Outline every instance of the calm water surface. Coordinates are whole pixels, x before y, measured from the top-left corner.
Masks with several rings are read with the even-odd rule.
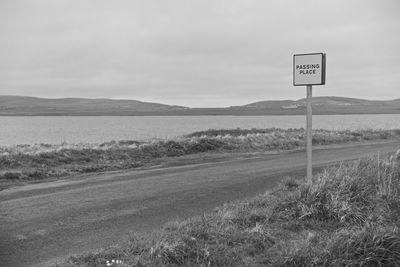
[[[125,140],[129,139],[140,140],[152,138],[171,138],[196,131],[209,129],[250,128],[266,128],[270,127],[287,128],[305,128],[305,116],[299,116],[138,116],[107,116],[95,117],[87,116],[71,117],[67,116],[47,117],[28,117],[22,116],[20,117],[0,117],[0,145],[45,143],[58,144],[63,142],[74,143],[96,143],[114,140]],[[319,115],[313,116],[313,128],[336,129],[363,129],[367,128],[380,129],[387,129],[400,128],[400,114],[380,114],[378,115]]]

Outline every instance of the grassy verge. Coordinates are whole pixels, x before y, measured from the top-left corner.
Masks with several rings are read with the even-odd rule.
[[[106,249],[97,253],[71,257],[63,266],[398,266],[400,259],[400,150],[394,155],[386,159],[370,158],[344,163],[337,166],[328,168],[313,177],[312,181],[307,181],[290,178],[285,179],[279,188],[272,193],[261,195],[254,198],[224,205],[207,214],[184,221],[170,222],[162,229],[151,234],[133,237],[129,245]]]
[[[16,182],[21,181],[38,180],[48,177],[58,177],[80,173],[127,169],[155,164],[159,159],[167,157],[175,157],[205,152],[236,152],[269,151],[298,149],[305,147],[306,133],[304,129],[290,129],[286,130],[271,128],[273,129],[256,129],[246,130],[242,129],[226,130],[211,130],[195,133],[171,140],[155,140],[143,142],[133,141],[115,141],[99,144],[75,144],[49,145],[45,144],[35,145],[24,145],[0,148],[0,181]],[[339,131],[315,130],[313,134],[313,145],[341,144],[351,142],[359,142],[369,140],[380,140],[400,137],[400,130],[381,130]]]

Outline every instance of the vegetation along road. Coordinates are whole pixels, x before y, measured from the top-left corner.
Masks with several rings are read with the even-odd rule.
[[[213,161],[182,166],[143,170],[104,173],[96,175],[82,176],[78,179],[62,180],[38,184],[34,184],[11,188],[0,192],[0,257],[2,266],[23,266],[44,265],[61,259],[71,254],[85,252],[128,240],[129,233],[138,232],[145,232],[161,226],[165,222],[178,218],[184,218],[208,211],[226,202],[255,195],[272,189],[286,175],[298,174],[303,175],[306,161],[304,150],[271,154],[255,154],[251,157],[231,158],[221,161]],[[354,159],[378,152],[382,155],[400,148],[399,140],[380,142],[326,147],[314,149],[314,166],[318,168],[342,160]]]

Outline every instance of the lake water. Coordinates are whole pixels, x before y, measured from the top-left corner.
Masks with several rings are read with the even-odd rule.
[[[54,117],[50,116],[36,117],[22,116],[20,117],[0,117],[0,145],[30,144],[43,143],[58,144],[63,142],[74,143],[96,143],[114,140],[141,140],[153,138],[170,138],[197,131],[211,129],[250,128],[267,128],[271,127],[284,128],[305,128],[305,116],[102,116],[98,117],[84,116],[60,116]],[[378,129],[387,129],[400,128],[400,114],[381,114],[377,115],[313,115],[313,128],[336,129],[363,129],[367,128]]]

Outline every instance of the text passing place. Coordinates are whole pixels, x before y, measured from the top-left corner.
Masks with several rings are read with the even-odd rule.
[[[311,54],[300,54],[294,55],[293,64],[293,72],[294,84],[295,86],[306,85],[321,85],[325,84],[325,54],[321,53],[315,53]]]

